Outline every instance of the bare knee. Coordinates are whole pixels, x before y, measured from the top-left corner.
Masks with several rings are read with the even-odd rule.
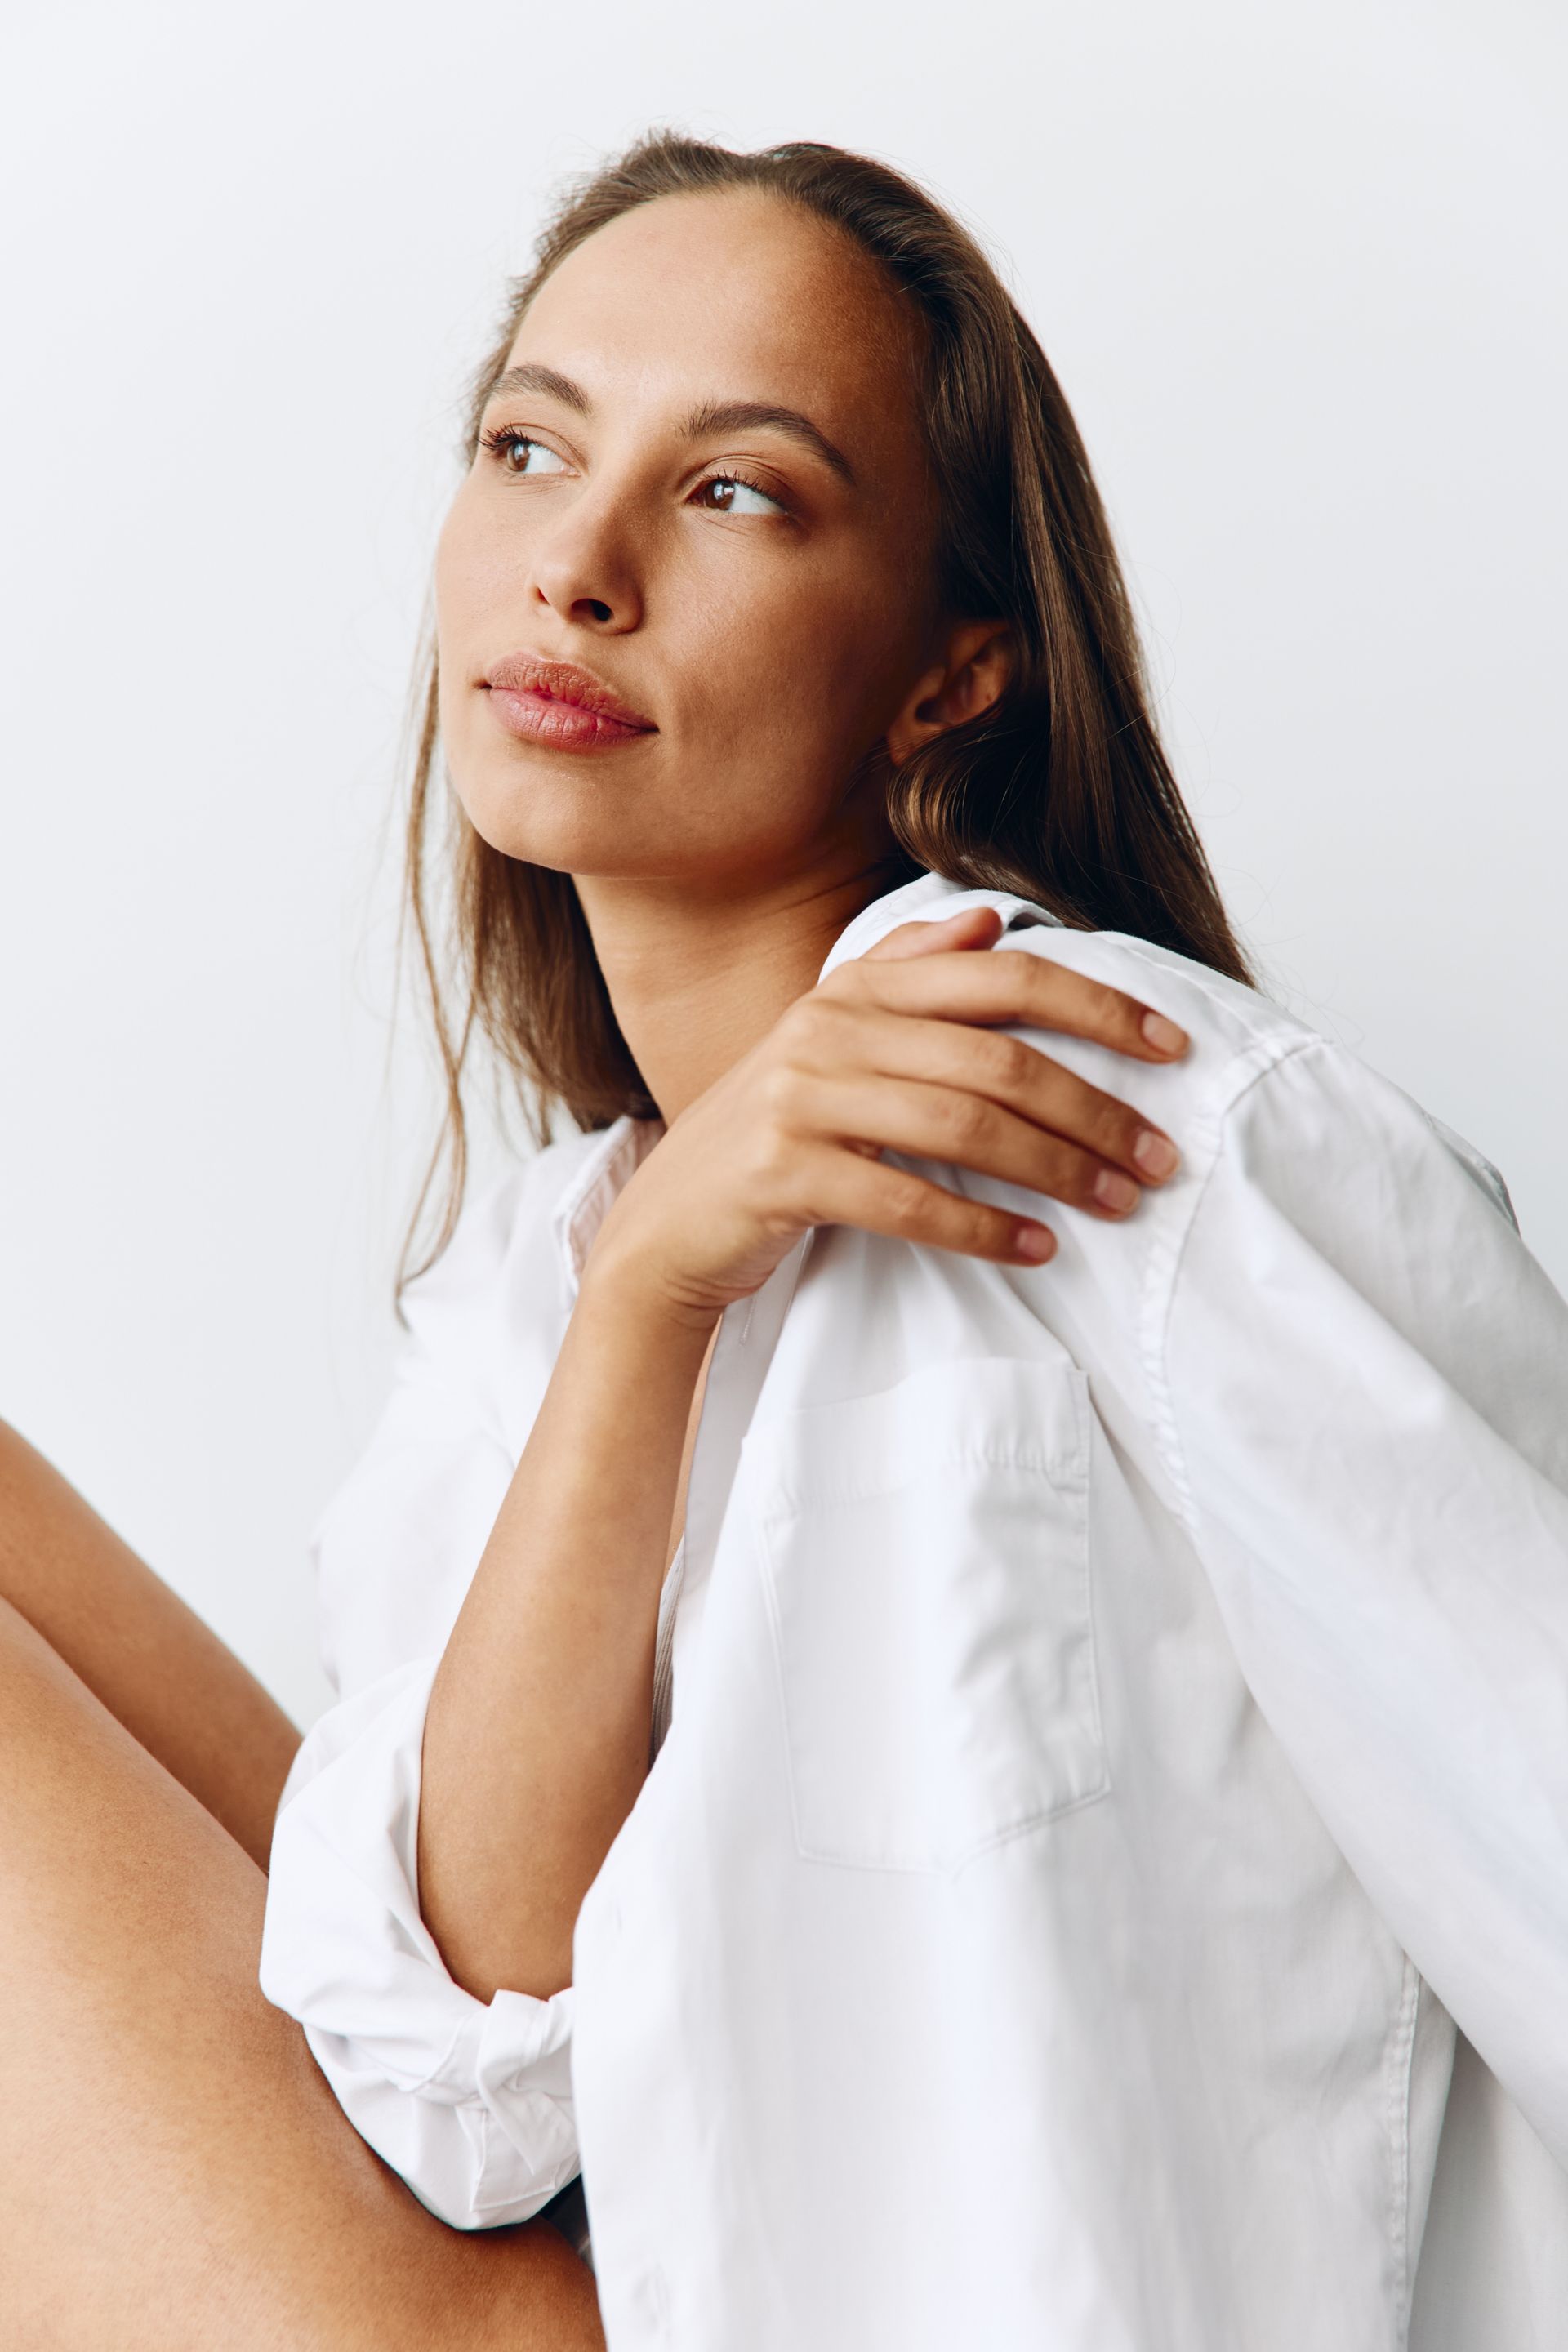
[[[207,1811],[115,1721],[15,1608],[0,1601],[0,2009],[10,2027],[0,2059],[0,2305],[8,2342],[37,2341],[67,2352],[595,2352],[602,2344],[592,2280],[571,2249],[547,2227],[468,2236],[437,2222],[357,2137],[334,2101],[294,2021],[265,2002],[257,1981],[265,1879]]]

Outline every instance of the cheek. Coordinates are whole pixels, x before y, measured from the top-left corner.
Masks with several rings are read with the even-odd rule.
[[[489,806],[495,792],[486,790],[494,760],[487,759],[478,728],[477,698],[471,682],[497,650],[490,627],[496,607],[491,565],[486,559],[485,532],[461,489],[446,517],[437,542],[433,570],[433,599],[437,671],[437,714],[446,770],[458,799],[479,834],[495,846],[507,847],[505,840],[496,838],[498,824],[504,825],[505,810]]]
[[[463,559],[462,531],[455,509],[449,512],[437,541],[433,573],[434,612],[443,725],[447,723],[458,684],[467,677],[467,647],[470,634],[466,596],[467,567]]]
[[[434,569],[435,608],[438,647],[445,666],[449,656],[459,663],[471,649],[472,630],[485,605],[483,535],[466,485],[450,506],[437,539]]]
[[[433,602],[439,688],[440,725],[449,751],[459,756],[475,712],[472,682],[500,649],[494,635],[497,614],[506,613],[508,568],[492,530],[465,485],[448,510],[437,542],[433,570]]]
[[[699,689],[695,719],[713,748],[730,753],[791,755],[810,770],[840,768],[886,728],[900,700],[915,659],[917,631],[903,609],[907,593],[858,562],[816,565],[808,555],[765,579],[735,578],[720,593],[687,602],[690,655],[682,667]]]

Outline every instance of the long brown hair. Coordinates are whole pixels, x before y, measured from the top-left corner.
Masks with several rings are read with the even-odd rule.
[[[1076,928],[1120,929],[1166,946],[1239,981],[1251,976],[1158,737],[1126,587],[1077,426],[1039,344],[973,238],[922,190],[885,164],[826,144],[794,142],[747,153],[657,131],[566,192],[539,240],[532,269],[511,282],[500,331],[472,382],[461,454],[472,465],[484,411],[529,303],[552,271],[595,231],[635,207],[665,195],[758,187],[806,208],[855,239],[906,296],[922,323],[924,424],[939,498],[936,588],[947,616],[1010,622],[1016,647],[1011,681],[997,704],[887,771],[887,818],[896,844],[886,887],[928,868],[957,883],[1022,894]],[[445,1157],[449,1179],[439,1228],[417,1271],[432,1263],[451,1237],[465,1185],[468,1144],[460,1081],[476,1028],[514,1083],[533,1140],[547,1142],[559,1108],[583,1129],[656,1110],[616,1020],[571,876],[508,857],[485,843],[453,801],[447,958],[438,949],[426,853],[438,740],[437,646],[428,626],[414,704],[417,738],[407,834],[408,898],[447,1082],[447,1122],[418,1200],[409,1244]],[[462,1012],[447,1012],[442,964],[453,962]]]

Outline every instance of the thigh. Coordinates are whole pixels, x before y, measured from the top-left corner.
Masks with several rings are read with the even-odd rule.
[[[265,1879],[206,1810],[142,1748],[9,1603],[0,1602],[0,2344],[59,2352],[439,2352],[447,2346],[587,2352],[602,2344],[591,2277],[557,2234],[542,2226],[466,2236],[436,2221],[351,2130],[313,2064],[297,2025],[264,2002],[256,1983]]]
[[[264,1868],[278,1798],[300,1734],[242,1663],[115,1533],[65,1478],[15,1431],[0,1422],[0,1596],[27,1620],[132,1737],[195,1797]]]

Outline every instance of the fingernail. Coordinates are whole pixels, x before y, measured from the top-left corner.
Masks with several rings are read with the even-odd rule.
[[[1142,1018],[1142,1030],[1146,1041],[1158,1051],[1174,1054],[1188,1044],[1187,1034],[1176,1024],[1156,1012],[1147,1012]]]
[[[1140,1188],[1132,1180],[1114,1171],[1104,1169],[1096,1177],[1093,1188],[1094,1195],[1102,1206],[1120,1213],[1127,1212],[1136,1206],[1141,1196]]]
[[[1042,1262],[1054,1253],[1055,1238],[1047,1227],[1025,1223],[1017,1229],[1015,1246],[1018,1255],[1035,1262]]]
[[[1132,1157],[1152,1179],[1159,1181],[1170,1175],[1178,1164],[1179,1153],[1167,1138],[1154,1130],[1142,1130],[1132,1147]]]

